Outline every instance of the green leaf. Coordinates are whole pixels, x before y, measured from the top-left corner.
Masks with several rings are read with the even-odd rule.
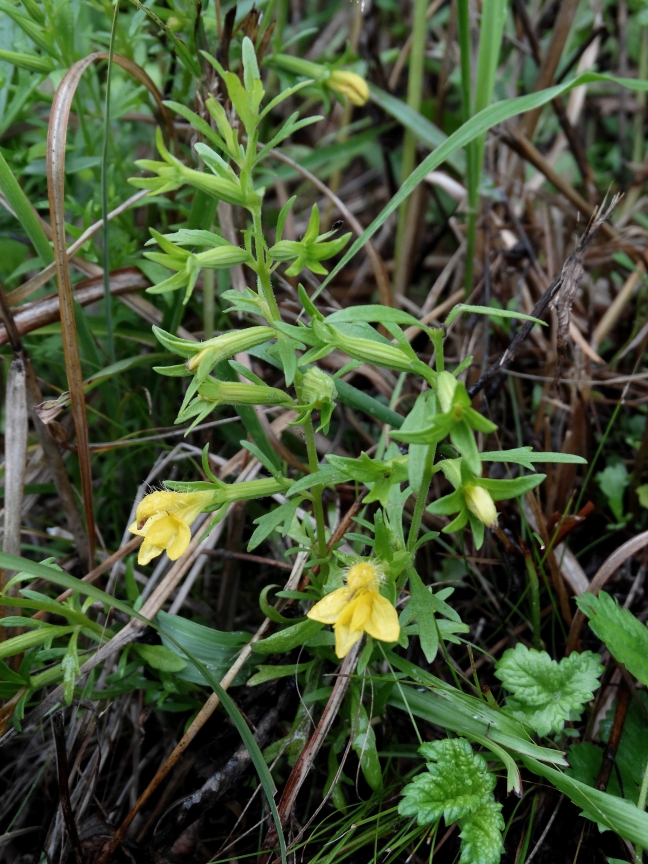
[[[74,695],[74,687],[76,679],[81,673],[78,658],[77,647],[78,627],[71,635],[66,652],[62,660],[61,666],[63,674],[63,687],[64,699],[67,705],[71,705]]]
[[[629,477],[627,469],[624,463],[620,462],[613,465],[607,465],[605,469],[601,472],[597,473],[596,478],[597,483],[608,500],[609,506],[618,524],[622,522],[624,514],[623,501],[625,490],[629,483]]]
[[[281,678],[294,676],[311,668],[315,661],[311,661],[299,664],[287,664],[279,666],[267,665],[261,665],[257,666],[258,671],[246,682],[249,687],[256,686],[263,683]]]
[[[434,602],[430,591],[426,588],[417,572],[413,568],[409,572],[409,580],[411,592],[411,597],[407,607],[409,617],[416,617],[418,621],[418,634],[422,650],[428,663],[432,663],[436,656],[439,644],[439,638],[436,624]]]
[[[149,665],[153,668],[163,672],[176,673],[182,671],[187,665],[186,661],[177,655],[177,653],[162,645],[135,644],[134,649],[139,656]]]
[[[534,322],[543,326],[547,326],[547,323],[537,318],[517,311],[491,307],[469,305],[460,303],[453,307],[445,322],[445,327],[449,326],[456,317],[463,312],[486,315],[497,315],[498,317],[513,318],[521,320]]]
[[[547,653],[529,649],[519,642],[514,649],[508,649],[497,663],[495,675],[513,695],[507,698],[507,706],[514,716],[526,722],[540,735],[547,735],[551,732],[559,732],[563,729],[565,721],[579,719],[586,702],[592,699],[594,691],[598,688],[598,680],[603,671],[599,656],[589,651],[574,653],[557,663]]]
[[[294,483],[287,492],[287,497],[291,497],[317,485],[331,485],[341,482],[348,482],[349,478],[347,474],[334,465],[325,465],[319,470],[307,475]]]
[[[529,470],[533,470],[533,463],[587,464],[587,460],[582,457],[573,454],[553,452],[536,452],[529,446],[508,450],[490,451],[479,454],[481,461],[491,462],[495,461],[521,465]]]
[[[436,412],[436,400],[434,391],[428,389],[418,396],[414,406],[405,419],[400,428],[400,432],[411,432],[424,428],[430,424]],[[414,493],[418,493],[421,485],[426,457],[429,444],[410,444],[408,451],[408,474],[410,487]]]
[[[461,861],[465,864],[498,864],[503,850],[502,832],[505,826],[501,813],[501,805],[495,801],[493,794],[497,779],[489,772],[486,760],[474,752],[469,742],[462,737],[424,744],[418,749],[427,761],[427,773],[421,774],[405,786],[398,810],[401,816],[415,816],[419,825],[434,824],[443,816],[447,826],[456,821],[461,829]]]
[[[322,629],[324,625],[316,621],[306,619],[288,627],[264,639],[255,642],[252,647],[254,652],[262,654],[285,653],[303,644]]]
[[[597,597],[588,592],[575,599],[579,608],[588,618],[590,627],[597,637],[603,641],[610,652],[618,662],[623,664],[632,675],[645,686],[648,686],[648,628],[628,610],[621,607],[615,599],[602,590]]]
[[[335,324],[345,322],[359,322],[407,324],[422,327],[421,322],[409,313],[395,308],[373,304],[369,305],[352,306],[335,312],[325,318],[326,323]]]
[[[242,649],[250,639],[249,634],[241,632],[226,632],[207,627],[185,618],[160,611],[155,620],[164,628],[161,632],[162,646],[139,646],[147,648],[160,648],[164,651],[173,652],[176,661],[185,662],[178,656],[177,643],[189,653],[203,664],[212,676],[219,680],[223,678]],[[208,685],[209,681],[195,666],[186,663],[173,670],[179,679],[196,684]],[[246,663],[233,683],[237,685],[243,684],[251,671],[251,663]],[[144,660],[151,661],[145,655]]]
[[[248,544],[248,552],[256,548],[276,529],[282,526],[284,534],[289,529],[299,503],[299,498],[280,505],[266,514],[254,520],[254,524],[258,526],[253,533]]]
[[[583,809],[582,815],[617,833],[622,837],[644,848],[648,848],[648,815],[629,802],[607,793],[592,788],[583,783],[532,758],[521,756],[525,766],[534,773],[546,779],[561,792],[569,797],[575,804]]]
[[[546,477],[546,474],[535,474],[533,475],[520,477],[509,480],[504,480],[479,478],[474,481],[476,485],[481,486],[489,492],[494,501],[504,500],[523,495],[535,488],[543,482]]]
[[[644,691],[638,691],[636,698],[631,699],[623,726],[622,734],[615,757],[615,770],[611,773],[606,792],[636,804],[638,800],[645,767],[648,761],[648,728],[644,712],[648,709],[648,694]],[[571,768],[568,773],[575,779],[594,787],[600,769],[604,751],[601,746],[596,746],[589,741],[571,745],[568,757]],[[601,724],[600,728],[601,740],[606,744],[613,726],[616,706],[612,705]]]
[[[358,758],[362,772],[369,786],[375,793],[383,790],[383,779],[377,750],[375,733],[365,709],[361,702],[360,693],[360,687],[356,684],[351,691],[351,721],[355,726],[355,733],[351,742],[352,747]]]
[[[11,171],[4,156],[0,152],[0,188],[15,215],[31,242],[44,265],[53,262],[54,256],[52,248],[32,206]]]

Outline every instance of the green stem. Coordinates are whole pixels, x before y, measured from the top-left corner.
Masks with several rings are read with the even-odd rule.
[[[321,559],[326,559],[327,552],[324,513],[322,499],[323,487],[319,485],[312,488],[313,506],[316,524],[317,537],[318,555]],[[304,423],[304,433],[307,450],[309,470],[313,473],[319,469],[319,463],[316,450],[315,437],[311,418],[309,416]]]
[[[214,333],[215,309],[214,295],[215,279],[215,271],[211,269],[205,269],[203,272],[203,338],[207,340],[213,337]]]
[[[542,645],[540,635],[540,611],[539,582],[537,573],[530,550],[525,556],[526,567],[529,580],[532,619],[533,637],[533,647],[537,650],[542,650]]]
[[[107,181],[108,159],[108,145],[110,126],[110,97],[114,47],[119,8],[119,0],[115,0],[113,18],[110,38],[104,114],[104,130],[101,169],[101,191],[103,262],[104,309],[106,325],[108,355],[111,363],[115,363],[116,358],[115,351],[112,310],[112,298],[110,288],[109,243],[108,236],[108,200]]]
[[[644,770],[637,806],[641,813],[645,812],[646,800],[648,793],[648,762],[647,760]],[[635,864],[642,864],[643,849],[638,843],[635,847]]]
[[[261,213],[261,207],[259,206],[252,211],[255,242],[256,266],[256,270],[259,280],[260,285],[269,308],[270,316],[272,321],[280,321],[281,318],[274,292],[271,284],[270,273],[266,257],[266,246],[262,228]]]
[[[428,445],[423,474],[418,496],[416,498],[414,510],[408,538],[408,549],[412,552],[417,541],[424,510],[427,501],[427,497],[433,473],[436,444]]]
[[[412,46],[409,65],[407,105],[416,112],[420,110],[425,54],[427,0],[414,0],[414,9],[412,33]],[[394,283],[395,294],[404,291],[404,277],[402,256],[404,238],[406,229],[411,198],[408,198],[400,205],[396,241],[396,259]],[[417,136],[407,128],[404,137],[402,163],[401,184],[405,182],[414,169],[416,154]]]
[[[457,32],[460,52],[461,85],[462,105],[462,119],[465,124],[472,115],[473,111],[471,77],[471,53],[469,0],[457,0]],[[466,179],[468,203],[467,242],[465,269],[464,277],[466,296],[470,294],[473,277],[473,265],[475,241],[476,211],[478,196],[478,179],[475,175],[475,153],[474,142],[470,142],[466,149]]]

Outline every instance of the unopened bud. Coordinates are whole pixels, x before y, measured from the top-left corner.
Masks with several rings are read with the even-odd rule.
[[[490,528],[496,528],[497,524],[498,516],[494,501],[488,491],[481,487],[473,485],[466,485],[463,489],[466,504],[469,510],[482,522]]]
[[[338,69],[331,72],[330,76],[325,82],[329,88],[346,96],[353,105],[360,106],[364,105],[369,100],[369,90],[366,80],[356,73]]]
[[[447,413],[451,409],[455,392],[457,385],[457,380],[453,375],[448,372],[443,371],[438,374],[437,381],[437,393],[441,409],[443,413]]]
[[[331,403],[335,400],[338,394],[333,378],[317,367],[313,366],[308,369],[304,375],[302,382],[301,395],[302,401],[306,404],[311,405],[317,409],[321,409],[324,404]]]

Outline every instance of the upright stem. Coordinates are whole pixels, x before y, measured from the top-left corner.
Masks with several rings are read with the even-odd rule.
[[[410,56],[407,99],[408,106],[418,112],[420,108],[425,55],[427,0],[414,0],[414,8],[412,38],[412,47]],[[410,206],[413,199],[409,198],[400,204],[396,242],[396,262],[394,280],[394,293],[402,293],[405,288],[408,266],[408,256],[403,247]],[[403,146],[401,184],[405,182],[411,173],[415,164],[417,137],[408,129],[405,133]]]
[[[542,646],[540,635],[540,613],[539,582],[537,572],[533,560],[531,550],[525,551],[525,560],[529,581],[532,617],[533,639],[533,647],[537,650],[541,650]]]
[[[646,800],[648,793],[648,762],[647,760],[644,770],[643,777],[638,800],[637,807],[642,814],[645,810]],[[642,864],[643,853],[643,849],[638,843],[635,847],[635,864]]]
[[[473,114],[471,76],[471,44],[470,31],[469,0],[457,0],[457,20],[460,55],[462,106],[462,120],[465,124]],[[478,179],[475,175],[475,149],[472,142],[466,147],[466,176],[468,199],[467,245],[466,251],[465,274],[465,281],[466,297],[470,292],[472,285],[476,219],[476,209],[478,197]]]
[[[433,472],[434,460],[436,452],[436,444],[430,444],[428,448],[425,461],[423,475],[418,495],[416,499],[412,520],[408,537],[408,549],[412,552],[417,541],[423,514],[432,477]]]
[[[259,207],[253,211],[253,221],[256,252],[256,259],[257,273],[264,296],[269,308],[270,316],[273,321],[280,321],[281,317],[271,283],[270,274],[266,259],[265,241],[263,235],[261,216],[261,208]]]
[[[312,488],[313,502],[313,508],[316,522],[318,554],[321,559],[325,559],[327,554],[327,549],[323,506],[322,497],[323,488],[320,484]],[[308,458],[308,464],[312,473],[316,472],[319,468],[319,464],[316,449],[314,432],[311,418],[309,415],[304,424],[304,432]]]
[[[215,272],[212,268],[203,270],[203,338],[206,340],[212,338],[214,334],[215,302],[214,303]]]

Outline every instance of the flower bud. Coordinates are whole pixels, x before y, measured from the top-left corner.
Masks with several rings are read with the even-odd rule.
[[[262,385],[238,382],[222,382],[210,377],[199,387],[198,391],[200,399],[217,404],[242,405],[252,405],[256,404],[267,405],[279,405],[290,408],[295,406],[289,394],[280,389]]]
[[[318,410],[322,408],[324,404],[331,403],[335,400],[338,394],[333,378],[317,367],[313,366],[308,369],[304,375],[302,382],[301,393],[301,398],[304,403],[312,406]]]
[[[463,489],[466,505],[469,511],[475,515],[479,520],[489,527],[493,529],[497,527],[498,515],[493,499],[487,490],[481,487],[473,485],[465,485]]]
[[[437,374],[437,393],[441,409],[443,413],[447,413],[451,409],[455,392],[457,385],[457,379],[450,373],[444,371]]]
[[[330,76],[325,82],[326,86],[333,90],[346,96],[353,105],[360,106],[364,105],[369,99],[369,91],[367,83],[364,78],[355,73],[339,69],[331,72]]]
[[[192,371],[196,370],[204,359],[209,356],[211,369],[217,363],[264,342],[276,336],[276,331],[272,328],[264,326],[258,326],[229,332],[201,343],[197,343],[195,352],[187,361],[187,370]]]
[[[250,259],[249,253],[243,248],[227,244],[198,254],[194,256],[196,262],[200,268],[208,268],[212,269],[227,268],[238,264],[249,263]]]

